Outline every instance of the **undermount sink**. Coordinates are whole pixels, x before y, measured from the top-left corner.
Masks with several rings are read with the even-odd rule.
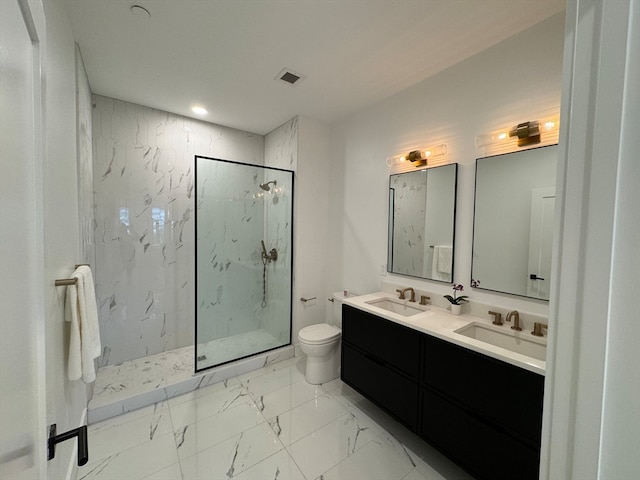
[[[388,298],[381,298],[365,302],[366,304],[389,311],[390,312],[409,317],[423,312],[427,309],[423,309],[408,304],[404,301]]]
[[[455,331],[455,333],[515,352],[540,360],[546,361],[546,344],[535,337],[528,338],[529,332],[516,332],[508,327],[491,326],[477,323],[472,323]]]

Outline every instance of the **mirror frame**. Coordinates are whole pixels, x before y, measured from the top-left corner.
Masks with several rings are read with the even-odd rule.
[[[417,170],[400,172],[389,175],[388,200],[387,265],[387,273],[443,283],[449,284],[453,282],[455,265],[455,245],[456,223],[457,199],[458,173],[458,163],[454,162]],[[428,172],[437,168],[453,167],[453,174],[454,178],[453,185],[453,201],[451,231],[451,244],[452,248],[451,259],[451,280],[443,280],[412,274],[393,271],[393,260],[394,234],[395,219],[393,214],[395,210],[394,197],[394,188],[392,188],[392,180],[394,176],[425,171]]]
[[[476,242],[478,230],[477,225],[477,215],[478,203],[477,199],[478,195],[478,161],[481,160],[502,157],[509,155],[534,151],[539,151],[551,147],[556,147],[559,145],[555,144],[544,145],[531,148],[482,157],[476,158],[475,166],[474,189],[474,206],[472,222],[473,231],[471,249],[471,273],[470,284],[475,284],[477,275],[474,275],[474,269],[476,253]],[[521,293],[510,291],[501,290],[485,286],[480,283],[473,287],[482,290],[515,296],[539,301],[548,302],[550,299],[537,296],[527,295],[527,292]],[[555,177],[553,186],[556,187],[557,183],[557,170],[554,170]],[[504,235],[508,234],[508,229],[504,229],[497,234]],[[557,169],[557,159],[555,167]],[[531,218],[529,214],[529,224]]]

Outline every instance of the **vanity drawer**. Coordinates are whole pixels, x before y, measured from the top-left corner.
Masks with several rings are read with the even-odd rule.
[[[368,313],[345,304],[343,304],[342,338],[343,342],[361,349],[385,364],[393,367],[409,377],[417,381],[420,361],[419,351],[421,334],[414,330]]]
[[[453,459],[478,478],[490,480],[517,480],[537,479],[539,467],[539,451],[515,440],[500,428],[487,423],[471,411],[460,408],[425,388],[422,392],[422,418],[420,428],[420,435]]]
[[[474,410],[481,415],[509,430],[512,434],[535,447],[540,445],[543,401],[544,377],[534,373],[439,339],[424,335],[423,356],[422,384],[443,393],[457,402]]]
[[[396,417],[413,431],[417,431],[418,401],[418,388],[417,384],[390,370],[373,359],[347,345],[342,345],[342,356],[341,379],[346,383],[383,408]]]

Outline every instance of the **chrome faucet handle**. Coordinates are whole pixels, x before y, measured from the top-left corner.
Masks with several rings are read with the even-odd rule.
[[[514,323],[514,325],[510,328],[517,331],[522,331],[522,329],[520,325],[519,313],[517,310],[513,310],[507,314],[506,319],[507,322],[510,322],[512,317],[513,317]]]
[[[497,325],[503,325],[502,318],[502,314],[498,312],[490,311],[488,311],[488,314],[495,316],[494,317],[492,324]]]
[[[396,289],[396,293],[397,291],[399,294],[399,299],[404,300],[405,298],[404,293],[405,291],[400,289]]]
[[[420,305],[427,305],[429,300],[430,300],[430,297],[425,295],[421,295],[420,300]]]
[[[546,324],[539,322],[534,322],[534,328],[531,334],[535,336],[542,337],[544,336],[542,330],[544,329],[548,329],[548,324]]]

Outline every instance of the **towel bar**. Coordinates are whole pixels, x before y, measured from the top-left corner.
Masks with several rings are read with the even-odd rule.
[[[67,286],[74,285],[78,282],[76,278],[71,278],[69,279],[59,279],[55,280],[55,286]],[[76,264],[75,267],[76,269],[80,267],[81,266],[90,266],[90,264]]]

